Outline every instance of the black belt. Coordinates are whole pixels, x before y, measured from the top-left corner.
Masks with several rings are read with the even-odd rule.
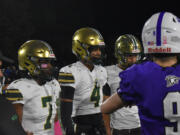
[[[140,127],[136,128],[130,129],[124,129],[120,130],[116,129],[112,129],[113,131],[113,133],[120,134],[126,133],[127,135],[127,133],[132,134],[137,133],[138,134],[139,132],[139,135],[140,135],[140,134],[140,130],[141,132]]]

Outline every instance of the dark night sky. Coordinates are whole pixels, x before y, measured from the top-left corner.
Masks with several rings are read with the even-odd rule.
[[[52,46],[58,59],[64,65],[69,64],[75,61],[75,56],[71,52],[71,42],[73,33],[79,28],[88,26],[93,27],[99,30],[103,36],[105,40],[109,58],[112,58],[112,53],[115,41],[119,35],[124,34],[133,34],[140,39],[141,35],[141,31],[144,24],[147,19],[153,14],[160,11],[167,11],[171,12],[180,17],[180,10],[179,5],[177,1],[172,1],[173,3],[170,3],[171,1],[165,2],[158,1],[157,5],[157,1],[147,0],[143,2],[136,0],[127,1],[119,0],[116,1],[112,0],[44,0],[2,0],[0,3],[0,45],[4,55],[6,55],[16,60],[17,56],[17,51],[20,45],[24,43],[26,40],[33,39],[38,39],[46,41]]]

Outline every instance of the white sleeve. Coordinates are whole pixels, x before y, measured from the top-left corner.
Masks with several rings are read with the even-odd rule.
[[[60,85],[57,80],[53,80],[53,85],[54,83],[53,87],[54,85],[54,91],[56,99],[60,98],[59,97],[59,94],[61,91]]]
[[[8,86],[6,91],[7,99],[13,102],[14,103],[12,104],[17,103],[25,104],[26,101],[33,96],[31,92],[26,85],[26,83],[22,82],[24,81],[18,80],[13,82]]]
[[[110,87],[111,83],[109,82],[111,82],[110,77],[111,77],[110,74],[110,68],[111,67],[107,66],[104,68],[106,69],[107,77],[107,83]]]
[[[103,66],[102,68],[104,81],[103,84],[105,85],[107,82],[107,78],[108,80],[107,76],[107,72],[105,68]]]

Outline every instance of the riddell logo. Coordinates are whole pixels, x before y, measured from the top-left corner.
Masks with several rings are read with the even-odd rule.
[[[170,53],[171,52],[171,48],[157,48],[151,49],[153,48],[148,48],[148,53]]]

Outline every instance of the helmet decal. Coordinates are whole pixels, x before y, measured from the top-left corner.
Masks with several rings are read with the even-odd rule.
[[[134,48],[132,49],[135,49],[131,51],[135,51],[138,50],[137,39],[136,41],[135,37],[129,34],[128,36],[129,36],[132,41],[133,45],[134,43]]]
[[[159,15],[157,23],[156,32],[156,44],[157,46],[161,46],[161,28],[163,17],[165,12],[161,12]]]

